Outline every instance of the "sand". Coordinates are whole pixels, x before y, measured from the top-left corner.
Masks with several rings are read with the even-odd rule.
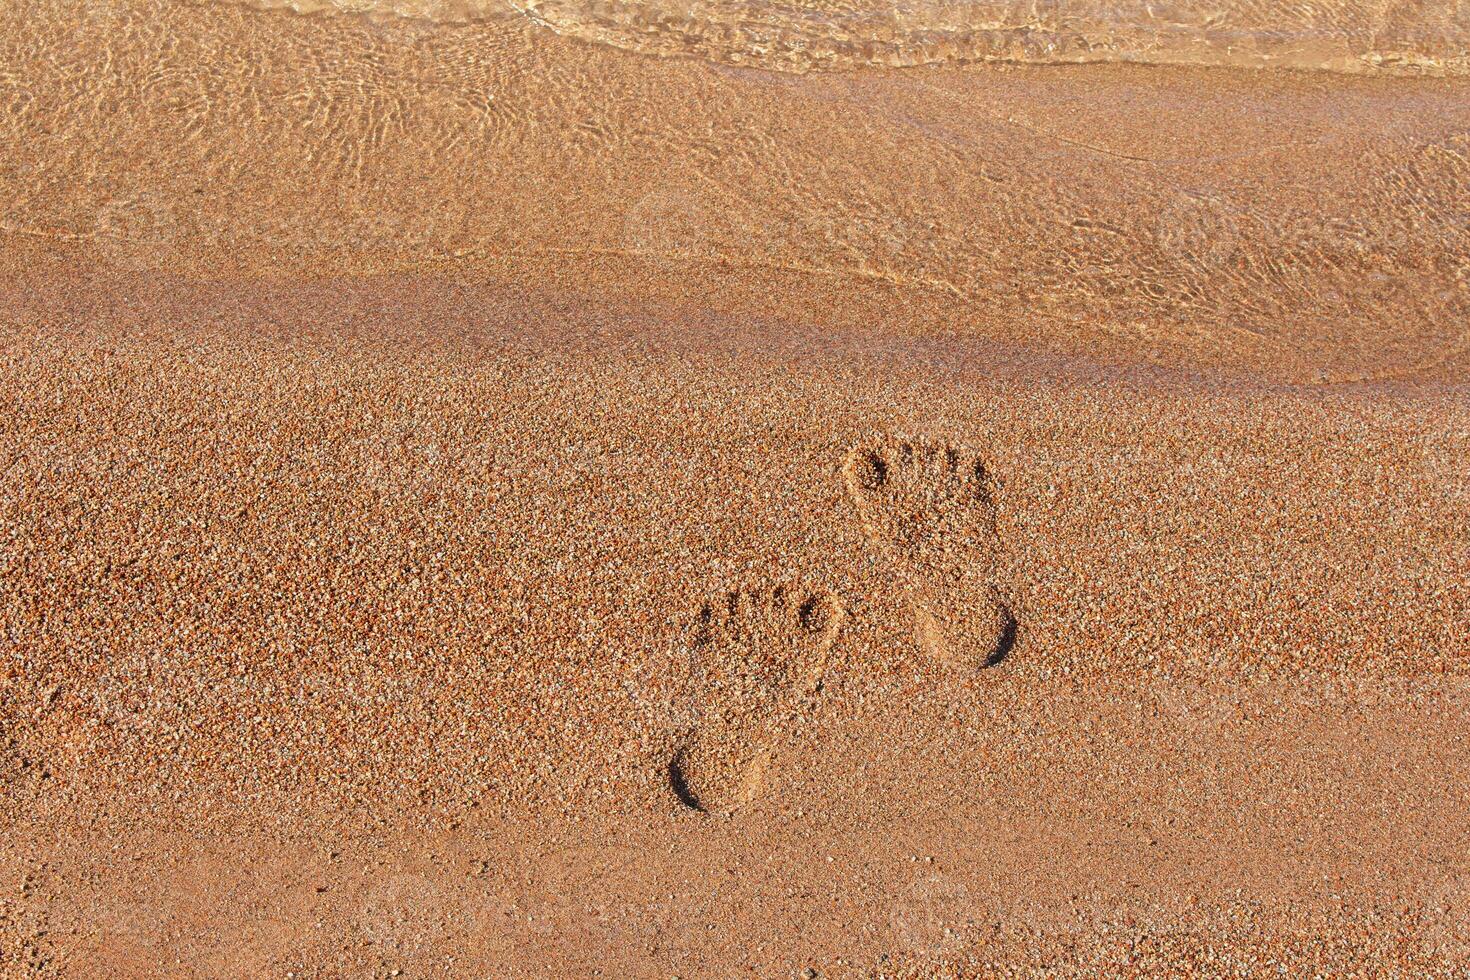
[[[507,17],[452,25],[129,0],[104,6],[7,9],[0,37],[0,238],[0,976],[176,977],[1464,975],[1470,959],[1465,814],[1470,798],[1470,390],[1470,100],[1461,77],[1148,65],[936,64],[794,73],[628,51]]]

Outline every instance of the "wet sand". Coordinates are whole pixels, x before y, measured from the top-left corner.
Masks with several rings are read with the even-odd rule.
[[[510,20],[454,27],[164,4],[6,14],[0,388],[0,820],[0,974],[73,976],[819,976],[1276,974],[1457,975],[1470,953],[1465,911],[1470,535],[1466,213],[1470,107],[1462,80],[1120,65],[953,65],[792,75],[612,50]]]

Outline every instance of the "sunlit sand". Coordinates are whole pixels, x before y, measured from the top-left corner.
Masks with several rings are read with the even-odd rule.
[[[0,9],[0,977],[160,977],[1457,975],[1469,958],[1465,827],[1470,636],[1470,28],[1458,5],[690,3],[272,4],[42,1]]]

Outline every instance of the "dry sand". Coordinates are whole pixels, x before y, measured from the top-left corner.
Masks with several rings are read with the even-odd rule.
[[[559,36],[515,18],[453,26],[127,0],[83,9],[45,3],[5,9],[0,37],[0,237],[0,976],[160,977],[1468,975],[1470,766],[1470,390],[1470,92],[1464,79],[1122,65],[951,65],[793,74],[641,55]]]

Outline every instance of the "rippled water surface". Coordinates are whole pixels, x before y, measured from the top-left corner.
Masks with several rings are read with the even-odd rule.
[[[199,278],[375,275],[388,270],[605,290],[608,295],[780,315],[830,331],[948,332],[1168,363],[1225,364],[1308,382],[1453,375],[1470,350],[1470,105],[1464,78],[1385,77],[1337,72],[1166,69],[1125,64],[767,72],[694,57],[649,57],[564,37],[511,9],[464,27],[474,10],[438,11],[439,21],[372,10],[258,11],[227,0],[27,0],[0,10],[0,233],[132,275],[182,271]],[[766,47],[744,46],[697,17],[621,36],[612,26],[634,6],[575,7],[617,43],[670,51],[719,42],[710,57],[807,68],[843,63],[793,39],[876,21],[871,9],[748,7],[741,31],[771,23]],[[1379,32],[1354,34],[1370,49],[1431,10],[1406,6],[1376,14]],[[1233,18],[1290,19],[1254,7],[1177,32],[1197,41]],[[1138,17],[1111,53],[1144,58]],[[1302,7],[1289,12],[1299,23],[1334,11]],[[1443,48],[1448,34],[1422,34]]]
[[[1184,0],[1154,3],[1141,0],[757,0],[255,0],[262,6],[286,6],[301,12],[339,11],[460,22],[523,15],[559,33],[644,52],[790,70],[863,65],[905,65],[982,60],[1048,63],[1120,61],[1463,74],[1470,70],[1470,0],[1341,0],[1308,4],[1274,0]]]

